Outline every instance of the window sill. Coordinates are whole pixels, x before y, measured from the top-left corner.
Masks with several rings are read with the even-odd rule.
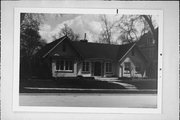
[[[124,72],[124,74],[130,74],[130,72]]]
[[[57,70],[54,72],[59,73],[73,73],[73,70]]]
[[[105,72],[105,74],[113,74],[113,72]]]
[[[82,71],[82,74],[90,74],[90,71]]]

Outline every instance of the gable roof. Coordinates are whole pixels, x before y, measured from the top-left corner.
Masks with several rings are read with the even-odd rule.
[[[62,37],[44,46],[37,54],[39,57],[46,57],[44,56],[48,55],[49,52],[52,52],[50,51],[54,49],[53,48],[57,46],[59,44],[65,39],[68,37],[65,36],[63,37]]]
[[[80,54],[82,58],[87,59],[104,59],[115,60],[119,60],[123,58],[127,53],[128,52],[134,47],[135,43],[126,44],[122,45],[105,44],[95,43],[86,42],[76,41],[70,41],[70,39],[66,36],[63,37],[48,44],[39,52],[39,56],[44,57],[48,56],[49,53],[63,41],[65,40],[69,41],[69,42],[76,51]]]
[[[147,44],[147,40],[150,39],[152,39],[152,34],[149,30],[148,32],[143,34],[139,40],[137,41],[137,45],[146,45]],[[155,40],[155,44],[158,44],[158,28],[159,30],[158,26],[155,30],[155,36],[154,34]],[[149,43],[148,42],[148,44],[149,44]]]
[[[72,44],[77,50],[84,58],[93,59],[103,59],[118,60],[123,57],[126,53],[133,45],[133,43],[124,45],[116,45],[108,44],[92,43],[88,43],[76,41],[72,41]]]

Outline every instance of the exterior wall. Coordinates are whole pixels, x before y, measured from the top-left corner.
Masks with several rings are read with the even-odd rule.
[[[52,76],[55,77],[76,77],[77,75],[77,61],[74,61],[73,70],[72,72],[61,71],[57,71],[56,68],[56,63],[54,59],[52,62]]]
[[[52,58],[52,76],[55,77],[76,77],[77,75],[77,61],[78,55],[77,53],[70,45],[65,39],[63,42],[58,45],[58,47],[57,47],[51,51],[50,56],[52,56],[53,60]],[[61,70],[56,70],[56,60],[72,60],[73,62],[73,70],[71,71],[65,70],[59,71]]]
[[[52,60],[52,76],[55,77],[75,77],[79,75],[83,76],[84,77],[89,77],[94,76],[93,69],[93,63],[97,61],[102,63],[100,64],[103,65],[101,71],[101,76],[104,77],[146,77],[146,64],[140,54],[136,49],[132,49],[134,50],[132,54],[132,51],[130,52],[129,53],[121,63],[109,61],[90,60],[84,60],[89,62],[89,72],[86,72],[82,71],[83,63],[83,61],[77,61],[79,60],[74,61],[73,70],[72,72],[61,71],[57,71],[56,68],[56,64],[55,60]],[[106,64],[107,62],[111,62],[112,64],[112,72],[106,72]],[[125,63],[128,62],[131,64],[131,70],[129,72],[125,70]],[[136,67],[138,66],[142,69],[140,71],[136,71]],[[132,55],[133,54],[135,55]]]
[[[120,77],[146,77],[146,64],[145,62],[138,51],[135,49],[134,49],[130,52],[129,53],[123,61],[123,63],[122,61],[119,67],[119,71]],[[125,70],[125,63],[128,62],[129,62],[131,67],[130,71]],[[138,66],[140,67],[140,71],[137,71],[136,68]],[[133,50],[133,54],[132,52]]]
[[[122,74],[122,67],[120,63],[118,61],[116,64],[117,68],[116,66],[115,70],[116,68],[115,72],[115,76],[120,77],[124,76]]]

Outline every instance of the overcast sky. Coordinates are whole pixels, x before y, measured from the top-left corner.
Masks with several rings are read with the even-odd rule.
[[[89,42],[93,42],[97,41],[100,33],[102,29],[102,22],[100,18],[100,15],[96,14],[91,15],[83,14],[65,14],[61,15],[53,14],[45,14],[45,16],[43,22],[40,26],[40,28],[39,32],[42,38],[46,40],[48,43],[53,41],[53,37],[51,36],[56,36],[58,39],[58,34],[60,31],[64,26],[64,24],[66,24],[71,28],[73,29],[74,33],[78,34],[80,35],[80,39],[82,39],[84,38],[84,34],[85,32],[87,37],[86,37]],[[108,19],[111,23],[117,20],[122,16],[120,15],[106,15]],[[117,30],[113,30],[112,39],[114,41],[116,40],[119,35],[119,33]],[[141,26],[139,26],[139,29],[141,29]]]

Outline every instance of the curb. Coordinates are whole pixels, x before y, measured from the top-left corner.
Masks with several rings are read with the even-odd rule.
[[[133,90],[135,89],[130,90],[132,89],[90,89],[74,88],[46,88],[30,87],[24,87],[24,88],[23,92],[20,93],[117,93],[132,94],[157,94],[157,90],[151,89]]]

